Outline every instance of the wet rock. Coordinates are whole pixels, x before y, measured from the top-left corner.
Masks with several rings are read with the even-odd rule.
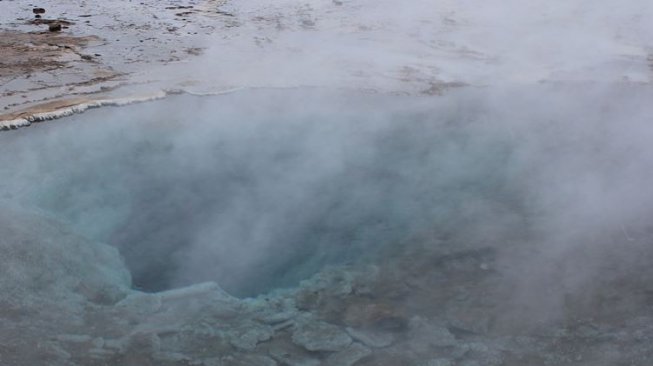
[[[323,366],[351,366],[372,353],[370,349],[358,343],[354,343],[349,346],[343,350],[337,353],[331,355],[324,361]]]
[[[225,291],[215,282],[205,282],[176,289],[164,291],[157,294],[161,297],[163,301],[168,302],[175,301],[181,299],[187,299],[201,297],[212,297],[212,300],[223,302],[239,302],[238,299],[230,295]]]
[[[426,366],[452,366],[454,365],[452,361],[448,359],[444,358],[437,358],[439,359],[434,359],[429,361],[424,365]]]
[[[296,345],[287,343],[282,341],[271,346],[269,353],[272,358],[282,365],[287,366],[320,366],[320,361],[316,359],[304,349],[296,346]]]
[[[496,366],[501,365],[505,362],[502,356],[502,351],[506,349],[505,344],[501,343],[484,343],[480,341],[475,341],[456,345],[452,355],[459,355],[459,357],[467,357],[471,359],[475,359],[482,360],[482,366]]]
[[[221,358],[203,362],[203,366],[278,366],[277,362],[270,358],[266,356],[256,355],[235,355],[233,356],[229,355]]]
[[[346,270],[331,268],[319,273],[307,280],[302,281],[300,285],[300,290],[297,292],[296,299],[297,308],[301,310],[308,310],[323,307],[329,303],[333,303],[335,299],[343,298],[352,293],[353,289],[354,281],[353,275]]]
[[[137,314],[153,314],[160,310],[162,305],[161,298],[158,294],[154,294],[137,292],[131,294],[116,304],[116,309],[123,310],[130,313]]]
[[[61,342],[72,343],[84,343],[92,341],[92,337],[88,335],[66,334],[62,334],[57,336],[56,335],[56,339]]]
[[[54,342],[45,342],[39,345],[43,353],[47,356],[50,361],[56,360],[68,363],[71,357],[71,354],[65,350],[59,345]]]
[[[293,320],[290,320],[272,325],[273,330],[276,332],[278,332],[291,327],[295,325],[295,323]]]
[[[114,349],[96,348],[92,348],[88,350],[88,354],[90,358],[97,360],[105,360],[110,359],[114,357],[120,353],[116,350]]]
[[[132,352],[136,354],[143,353],[151,355],[160,353],[161,341],[157,334],[153,333],[142,333],[136,333],[131,335],[127,341],[126,351]]]
[[[126,348],[126,344],[125,340],[121,339],[104,339],[104,342],[103,349],[115,352],[115,353],[119,353],[124,352],[125,346]]]
[[[175,352],[158,352],[152,355],[155,360],[167,363],[189,363],[192,359],[192,358],[181,353]]]
[[[258,315],[257,319],[267,324],[274,325],[285,323],[297,316],[297,313],[292,311],[284,311],[286,312],[273,313],[269,313]]]
[[[489,332],[494,321],[494,314],[491,308],[485,304],[475,304],[472,299],[468,300],[460,301],[460,304],[452,305],[445,311],[445,316],[448,323],[451,324],[450,330],[455,333],[465,334],[469,335],[476,334],[485,334]]]
[[[117,250],[109,246],[93,242],[73,232],[64,224],[35,212],[14,209],[10,206],[4,206],[0,213],[0,288],[5,298],[10,298],[17,302],[23,302],[24,306],[42,304],[50,300],[64,303],[68,309],[74,309],[74,302],[92,298],[102,297],[104,293],[113,293],[115,298],[126,295],[130,282],[129,273],[124,266]],[[39,302],[27,302],[26,297],[37,297]]]
[[[437,322],[419,317],[416,316],[411,319],[409,324],[411,341],[410,346],[415,352],[427,352],[434,347],[447,347],[457,345],[457,341],[454,335],[443,325]]]
[[[296,344],[301,346],[310,351],[339,351],[351,344],[352,340],[350,336],[340,328],[334,325],[319,321],[310,321],[298,326],[292,334],[292,341]]]
[[[481,366],[481,365],[478,361],[474,360],[465,360],[461,362],[460,361],[460,366]]]
[[[294,302],[292,299],[276,296],[263,296],[261,297],[252,299],[248,299],[244,301],[255,315],[254,318],[259,321],[272,326],[276,328],[276,326],[290,322],[299,314]]]
[[[230,343],[235,347],[242,350],[250,351],[255,349],[258,343],[269,340],[274,334],[274,332],[270,326],[257,325],[253,325],[243,329],[239,329],[232,332],[229,337],[230,339]]]
[[[201,311],[205,315],[214,319],[232,319],[240,314],[244,309],[244,304],[238,299],[230,295],[221,289],[219,285],[213,282],[207,282],[181,288],[157,293],[156,295],[161,297],[162,310],[170,314],[177,314],[175,321],[182,322],[184,318],[190,320],[194,318],[194,314]]]
[[[345,310],[344,321],[347,325],[358,328],[373,328],[391,331],[401,331],[405,329],[408,322],[404,315],[391,305],[380,303],[353,303]]]
[[[377,348],[381,348],[386,347],[392,344],[394,340],[394,336],[390,333],[376,330],[360,329],[347,328],[346,331],[353,339],[358,341],[369,347]]]
[[[470,342],[465,344],[466,347],[472,352],[482,353],[486,353],[490,351],[489,347],[483,343],[479,342]]]
[[[223,358],[215,357],[213,358],[205,359],[202,361],[201,366],[223,366],[222,359]]]

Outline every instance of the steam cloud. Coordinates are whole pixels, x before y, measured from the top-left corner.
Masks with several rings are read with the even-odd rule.
[[[648,237],[653,196],[651,185],[653,127],[649,124],[651,90],[648,86],[594,84],[587,86],[533,86],[488,90],[467,88],[439,97],[406,97],[290,90],[246,91],[218,97],[202,98],[185,96],[121,109],[105,109],[0,135],[0,153],[5,158],[0,170],[0,195],[6,201],[39,208],[58,217],[91,238],[117,246],[125,256],[136,286],[152,291],[214,279],[232,293],[245,296],[296,283],[328,264],[374,259],[420,235],[454,236],[466,245],[489,245],[502,249],[502,262],[513,270],[519,301],[554,310],[563,296],[544,296],[536,290],[543,281],[560,280],[561,293],[585,286],[603,269],[607,256],[617,257],[621,266],[637,262],[639,245]]]

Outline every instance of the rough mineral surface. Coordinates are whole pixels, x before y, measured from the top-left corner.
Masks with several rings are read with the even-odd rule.
[[[45,144],[57,145],[55,134],[47,134],[42,146],[4,150],[21,131],[1,131],[0,194],[0,366],[650,366],[653,359],[653,255],[650,131],[653,70],[652,2],[516,0],[461,1],[457,0],[356,0],[38,1],[0,0],[0,130],[14,129],[106,106],[120,106],[185,94],[212,95],[259,88],[353,90],[371,95],[427,99],[434,105],[444,104],[441,131],[452,131],[437,151],[425,149],[415,141],[434,142],[434,136],[414,133],[402,141],[399,128],[374,140],[396,152],[395,160],[379,158],[383,166],[393,163],[401,169],[368,171],[359,164],[308,164],[298,181],[313,181],[317,166],[325,166],[347,177],[368,174],[376,180],[397,179],[389,190],[357,189],[355,184],[327,184],[297,199],[297,186],[278,183],[294,169],[275,171],[246,195],[255,197],[268,186],[283,185],[281,200],[316,206],[333,187],[361,194],[323,207],[339,214],[330,222],[317,217],[311,230],[320,232],[351,218],[351,208],[379,205],[387,212],[426,207],[428,214],[417,218],[420,227],[364,259],[345,261],[312,271],[313,261],[294,260],[306,276],[284,288],[242,298],[227,293],[225,284],[206,279],[178,289],[148,293],[136,288],[119,250],[92,236],[108,236],[109,221],[149,220],[138,215],[138,205],[166,212],[155,183],[166,175],[145,171],[131,151],[124,152],[146,182],[144,191],[155,196],[122,205],[112,196],[103,201],[61,179],[63,161],[47,160]],[[197,155],[184,156],[182,166],[191,168],[224,150],[200,151],[185,125],[165,124],[170,107],[155,111],[160,128],[174,130]],[[111,177],[87,184],[91,187],[126,185],[116,166],[118,156],[108,152],[101,164],[88,163]],[[156,129],[135,136],[126,128],[117,141],[133,140],[138,151],[177,151],[180,145],[159,146],[150,139]],[[277,200],[255,208],[275,212],[257,226],[279,231],[276,220],[301,210],[275,211]],[[114,213],[98,218],[91,210],[69,213],[71,196]],[[378,215],[363,218],[356,230],[376,229],[384,239],[391,234]],[[390,194],[409,185],[414,194],[406,207],[389,200]],[[72,160],[79,165],[95,152],[105,153],[105,144],[77,150]],[[223,170],[242,187],[248,180],[235,162]],[[361,237],[350,231],[338,254],[354,252]],[[401,168],[434,160],[441,164],[421,175]],[[355,114],[350,124],[360,127],[347,142],[356,148],[366,127]],[[305,155],[286,150],[265,155],[270,159],[294,161]],[[536,129],[520,123],[492,125],[488,119],[528,121],[543,115]],[[376,124],[389,115],[372,105],[364,116]],[[296,95],[279,94],[273,101],[289,99],[293,108],[305,107]],[[308,149],[324,145],[323,132],[305,143]],[[255,227],[245,216],[233,220],[248,233]],[[185,195],[181,197],[179,220],[191,210]],[[277,103],[263,114],[275,116],[288,105]],[[256,143],[238,143],[235,151],[255,151]],[[375,147],[354,153],[357,158],[375,157]],[[263,169],[269,160],[261,159],[245,169]],[[88,171],[78,171],[74,179],[85,181]],[[327,156],[343,154],[343,149],[329,148]],[[268,271],[282,277],[286,267]],[[92,138],[71,132],[77,141]],[[263,137],[275,139],[272,127]],[[239,263],[227,256],[224,265]],[[463,130],[476,122],[474,133]],[[434,186],[440,195],[426,195]],[[9,166],[25,167],[16,174]],[[164,237],[178,234],[173,228]]]
[[[352,340],[342,329],[336,326],[321,322],[307,321],[298,325],[296,330],[293,332],[292,337],[293,342],[305,348],[310,351],[338,351],[342,350],[350,344]]]
[[[347,295],[324,300],[306,312],[292,305],[314,284],[314,292],[325,291],[324,273],[304,283],[301,288],[255,299],[243,300],[227,297],[216,285],[204,284],[178,291],[158,294],[144,294],[128,290],[128,276],[111,248],[85,241],[71,233],[61,224],[38,213],[4,210],[2,214],[2,258],[13,258],[12,263],[3,266],[2,293],[13,295],[2,297],[2,326],[3,362],[8,365],[24,365],[46,360],[49,365],[252,365],[414,365],[437,366],[466,365],[561,364],[596,365],[596,359],[632,360],[631,364],[644,365],[652,351],[642,343],[653,334],[653,317],[640,310],[639,316],[613,322],[620,308],[608,308],[601,310],[610,315],[600,322],[577,312],[573,321],[550,320],[547,325],[537,324],[519,334],[510,334],[507,322],[498,322],[484,334],[470,328],[461,328],[457,313],[444,311],[449,307],[472,306],[467,300],[450,301],[466,285],[465,297],[489,296],[496,305],[484,314],[499,320],[503,310],[501,293],[488,293],[478,281],[496,281],[495,276],[477,268],[483,251],[443,254],[435,252],[428,255],[400,258],[375,269],[346,267],[328,270],[329,276],[339,273],[351,280],[352,291]],[[369,304],[394,303],[392,292],[402,287],[405,296],[396,306],[410,306],[414,315],[401,327],[357,329],[341,325],[348,315],[328,312],[333,307],[346,308],[348,303]],[[442,272],[463,275],[453,287],[443,286],[437,294],[411,290],[404,281],[397,283],[382,274],[387,273],[412,278],[413,286],[428,286]],[[639,275],[653,276],[647,267],[632,268]],[[43,272],[57,273],[59,282],[53,284]],[[69,259],[64,253],[73,250],[80,256]],[[617,291],[619,287],[606,286],[606,295]],[[408,268],[398,264],[409,259],[414,265]],[[34,340],[40,340],[41,347],[33,348]],[[358,287],[364,294],[356,295]],[[16,261],[17,255],[26,262]],[[631,301],[629,309],[637,304]]]
[[[495,0],[476,5],[451,1],[412,0],[409,6],[388,0],[357,0],[339,1],[288,0],[272,3],[259,0],[212,0],[168,2],[118,0],[109,2],[93,1],[78,3],[44,0],[39,3],[43,19],[33,19],[33,7],[18,1],[3,1],[0,17],[0,53],[2,57],[0,73],[0,120],[14,127],[39,112],[62,112],[66,105],[89,103],[95,100],[150,95],[163,90],[169,92],[216,93],[243,87],[282,87],[317,86],[408,93],[439,94],[446,90],[467,85],[486,86],[506,83],[575,82],[610,82],[645,83],[651,80],[651,47],[647,17],[651,12],[650,6],[637,3],[620,4],[620,11],[609,11],[601,6],[590,7],[577,0],[561,6],[542,0],[527,3]],[[59,33],[46,31],[51,23],[65,26]],[[597,44],[590,56],[579,44]],[[514,34],[535,34],[534,39],[514,39]]]

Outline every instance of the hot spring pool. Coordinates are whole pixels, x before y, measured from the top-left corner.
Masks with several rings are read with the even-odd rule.
[[[88,238],[118,247],[131,273],[134,288],[154,292],[211,280],[237,296],[251,296],[281,287],[292,286],[329,264],[357,263],[389,255],[401,244],[426,233],[445,236],[454,231],[495,241],[505,229],[528,231],[530,218],[566,212],[571,201],[582,205],[584,188],[570,183],[569,176],[609,178],[622,169],[617,166],[584,163],[602,147],[615,160],[614,146],[604,146],[602,138],[612,127],[604,124],[585,132],[579,118],[602,118],[602,113],[622,113],[629,103],[624,95],[606,111],[592,108],[594,95],[579,96],[572,105],[565,100],[574,90],[551,92],[551,87],[510,93],[510,98],[489,97],[482,90],[451,93],[445,97],[409,97],[307,90],[258,90],[211,97],[175,96],[165,100],[119,108],[107,108],[0,134],[0,196],[5,202],[46,212]],[[548,106],[537,103],[544,94],[549,100]]]

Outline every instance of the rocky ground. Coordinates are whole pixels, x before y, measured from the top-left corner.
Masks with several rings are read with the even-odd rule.
[[[101,99],[129,98],[145,95],[159,95],[163,85],[155,85],[161,78],[135,74],[147,73],[163,65],[184,61],[202,51],[204,43],[199,34],[206,35],[222,24],[221,20],[211,18],[217,14],[219,2],[182,5],[155,2],[138,4],[125,1],[108,4],[103,2],[81,2],[73,4],[61,4],[57,2],[44,2],[38,6],[45,11],[35,15],[36,6],[20,1],[4,1],[1,18],[0,47],[3,56],[0,74],[0,95],[3,114],[0,121],[19,120],[37,113],[57,111]],[[62,26],[60,30],[50,31],[52,24]],[[165,89],[173,88],[178,80],[165,85]]]
[[[560,7],[541,0],[529,5],[517,2],[489,1],[480,6],[452,0],[433,1],[419,0],[400,5],[392,1],[352,0],[312,1],[288,0],[272,3],[259,0],[120,1],[104,2],[86,0],[72,4],[48,0],[36,4],[15,0],[4,0],[0,6],[0,50],[2,55],[0,77],[0,120],[5,127],[28,124],[30,120],[46,119],[71,110],[72,105],[81,105],[80,109],[108,104],[115,98],[149,99],[180,91],[203,94],[218,93],[244,87],[286,87],[309,86],[362,89],[386,92],[438,94],[450,87],[551,82],[605,82],[648,83],[651,79],[651,48],[647,17],[652,11],[649,6],[627,5],[611,13],[601,6],[587,7],[577,1]],[[61,30],[49,31],[50,25],[61,25]],[[43,9],[44,13],[34,14],[35,7]]]
[[[647,366],[653,357],[653,310],[650,231],[642,224],[637,231],[616,230],[600,240],[616,249],[600,254],[598,276],[571,285],[560,279],[579,264],[572,261],[551,263],[548,283],[522,281],[532,269],[505,265],[501,251],[511,250],[527,259],[528,234],[472,242],[456,233],[419,233],[399,246],[402,251],[365,265],[330,267],[293,288],[246,299],[233,298],[213,282],[149,295],[132,289],[129,276],[116,250],[84,238],[43,212],[26,212],[3,203],[0,219],[0,364],[9,366],[42,365],[352,366],[463,366],[574,365]],[[458,1],[418,1],[409,5],[385,0],[275,1],[239,0],[213,1],[80,1],[76,2],[0,0],[0,127],[8,129],[101,106],[162,98],[171,93],[217,94],[240,88],[300,86],[357,89],[383,93],[436,95],[458,87],[497,87],[503,84],[578,83],[583,85],[650,84],[652,46],[648,7],[609,12],[606,4],[588,7],[581,0],[556,8],[541,1],[498,7],[495,0],[481,5]],[[639,254],[626,260],[617,254],[625,247]],[[80,253],[76,260],[64,253]]]
[[[591,287],[600,291],[559,292],[564,283],[526,283],[536,289],[540,302],[561,301],[555,315],[538,308],[533,299],[520,304],[516,270],[501,263],[501,252],[527,249],[522,237],[500,246],[468,241],[462,246],[459,238],[425,233],[401,245],[401,252],[374,264],[327,268],[293,289],[281,290],[254,298],[237,299],[224,292],[216,283],[204,283],[176,290],[150,294],[129,290],[129,277],[114,249],[80,238],[59,223],[40,214],[3,209],[1,242],[3,265],[0,359],[3,365],[239,365],[338,366],[357,365],[473,366],[521,365],[647,365],[653,354],[650,342],[653,335],[653,315],[651,311],[651,252],[646,239],[629,244],[642,254],[636,263],[624,263],[607,254],[600,263],[607,270],[593,279]],[[575,269],[576,263],[557,263],[560,270]],[[27,260],[17,263],[15,251],[21,251]],[[47,233],[49,242],[39,239]],[[609,271],[610,267],[630,270]]]

